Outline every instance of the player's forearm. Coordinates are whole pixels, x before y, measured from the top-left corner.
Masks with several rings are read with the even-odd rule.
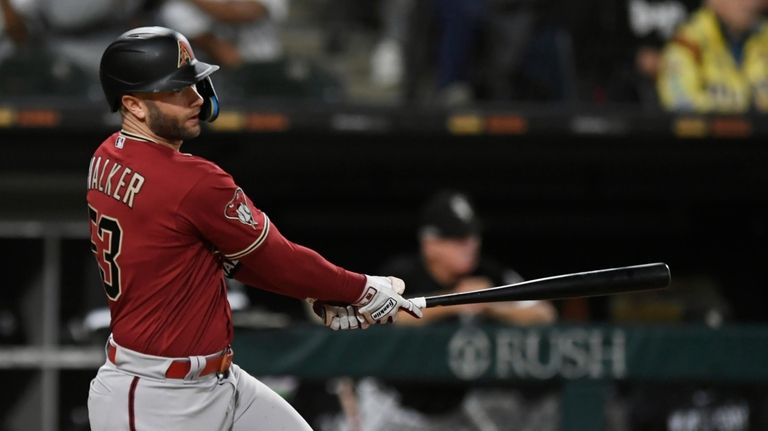
[[[315,251],[289,241],[272,225],[266,242],[254,252],[240,259],[241,267],[234,276],[243,283],[284,295],[301,299],[312,298],[328,302],[352,303],[359,298],[365,284],[365,276],[344,269],[331,263]]]

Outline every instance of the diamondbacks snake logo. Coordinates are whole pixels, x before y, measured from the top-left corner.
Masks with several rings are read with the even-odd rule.
[[[193,58],[191,54],[191,48],[181,41],[177,41],[178,43],[178,55],[177,68],[181,68],[182,66],[187,65],[191,63],[191,59]]]
[[[252,211],[247,202],[242,189],[238,188],[233,197],[228,203],[225,208],[225,217],[229,219],[237,220],[244,224],[248,225],[255,229],[257,224],[257,223],[254,219]]]

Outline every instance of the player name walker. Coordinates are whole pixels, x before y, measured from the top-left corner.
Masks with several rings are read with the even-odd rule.
[[[96,190],[121,202],[131,208],[133,208],[135,198],[140,192],[145,180],[141,174],[128,167],[115,162],[108,158],[99,156],[91,159],[88,176],[88,190]]]

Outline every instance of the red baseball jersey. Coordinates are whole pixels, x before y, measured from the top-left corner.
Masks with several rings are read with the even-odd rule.
[[[350,272],[331,264],[313,251],[293,243],[284,238],[227,173],[211,162],[153,142],[148,139],[122,131],[111,136],[100,145],[90,161],[87,196],[91,233],[91,248],[95,255],[112,315],[111,329],[116,342],[124,347],[148,354],[171,357],[210,354],[221,350],[231,342],[233,331],[224,275],[226,269],[244,282],[297,298],[309,297],[351,303],[359,297],[365,283],[363,275]]]

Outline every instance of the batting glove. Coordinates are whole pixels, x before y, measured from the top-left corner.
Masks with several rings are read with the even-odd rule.
[[[333,330],[363,329],[367,329],[370,325],[364,318],[355,311],[354,307],[350,305],[346,306],[336,306],[312,300],[310,300],[313,312],[322,319],[324,325]]]
[[[398,312],[401,309],[418,318],[422,318],[422,311],[417,305],[401,296],[405,288],[405,283],[401,279],[394,277],[390,277],[370,276],[366,275],[366,286],[360,299],[351,305],[356,306],[356,312],[361,316],[370,324],[383,324],[392,323],[396,320]]]

